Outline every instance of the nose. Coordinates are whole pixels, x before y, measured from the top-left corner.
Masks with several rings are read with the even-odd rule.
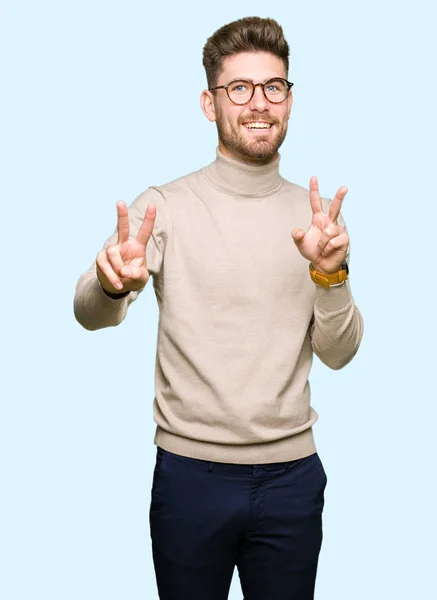
[[[249,106],[250,110],[256,110],[261,112],[267,108],[268,104],[268,100],[265,98],[261,84],[257,84],[255,87],[254,94],[250,102],[249,101]]]

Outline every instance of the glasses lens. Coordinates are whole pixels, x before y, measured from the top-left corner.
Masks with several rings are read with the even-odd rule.
[[[265,83],[264,86],[265,94],[268,99],[269,100],[274,103],[277,102],[281,102],[285,100],[287,96],[288,92],[288,87],[286,82],[282,79],[272,79]]]
[[[228,87],[228,95],[232,101],[238,104],[243,104],[247,102],[250,98],[252,94],[253,87],[252,83],[248,81],[241,80],[231,82]]]

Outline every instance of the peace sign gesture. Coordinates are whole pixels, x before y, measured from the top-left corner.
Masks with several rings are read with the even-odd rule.
[[[343,200],[347,192],[347,187],[341,186],[330,204],[328,214],[324,213],[319,193],[317,177],[310,177],[310,201],[313,215],[311,225],[306,233],[301,229],[293,229],[292,236],[294,241],[302,256],[311,261],[315,269],[322,272],[331,273],[339,271],[347,253],[349,242],[349,238],[344,228],[337,223]]]
[[[154,204],[149,204],[143,221],[134,240],[129,240],[130,229],[127,205],[121,200],[117,205],[117,231],[118,239],[116,244],[110,245],[97,254],[96,265],[97,276],[103,289],[112,294],[122,294],[128,291],[140,291],[145,287],[150,275],[147,270],[146,259],[146,247],[152,233],[156,214],[156,208]]]

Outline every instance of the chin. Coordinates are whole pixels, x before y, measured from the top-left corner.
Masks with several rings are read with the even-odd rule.
[[[246,145],[243,146],[240,151],[241,153],[249,158],[256,160],[263,161],[271,159],[276,155],[279,148],[280,144],[268,142],[259,142]]]
[[[267,160],[272,158],[276,155],[284,140],[286,135],[286,130],[276,135],[274,139],[268,138],[267,136],[254,140],[240,139],[240,147],[244,152],[245,155],[253,159],[260,160]]]
[[[276,152],[271,153],[261,152],[252,152],[251,154],[247,153],[246,155],[247,157],[261,162],[266,161],[271,159],[275,156]]]
[[[235,154],[246,160],[262,163],[266,163],[273,159],[276,155],[285,138],[286,133],[286,129],[281,131],[274,139],[270,139],[266,136],[261,136],[257,139],[248,139],[244,133],[229,130],[221,126],[221,122],[217,122],[217,126],[220,140],[222,144],[226,147],[231,154]]]

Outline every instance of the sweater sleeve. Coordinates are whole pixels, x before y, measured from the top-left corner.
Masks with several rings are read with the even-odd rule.
[[[315,283],[316,293],[313,316],[310,326],[310,335],[313,350],[323,363],[332,369],[338,370],[348,364],[358,351],[363,335],[363,318],[353,299],[349,277],[342,285],[328,288],[327,289]],[[347,229],[343,218],[340,214],[338,223]],[[349,266],[350,258],[350,243],[346,260]]]
[[[80,276],[77,282],[74,300],[74,314],[77,321],[87,330],[95,330],[120,324],[126,316],[128,308],[139,296],[139,292],[131,292],[127,295],[118,299],[112,299],[104,293],[96,274],[96,261],[94,261],[88,270]],[[156,207],[156,216],[153,231],[146,248],[147,269],[153,278],[161,275],[167,237],[167,208],[165,199],[156,188],[149,188],[140,194],[128,208],[130,228],[129,239],[134,239],[143,221],[148,203],[153,203]],[[104,241],[103,249],[117,242],[117,232],[116,231]]]

